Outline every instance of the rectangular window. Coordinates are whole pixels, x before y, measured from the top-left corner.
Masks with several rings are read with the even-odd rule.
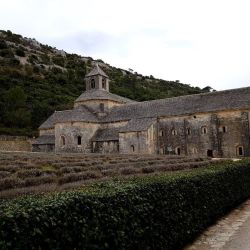
[[[100,111],[103,112],[104,112],[104,103],[100,103]]]
[[[77,144],[80,145],[82,144],[81,141],[82,138],[80,137],[82,136],[78,136],[77,139]]]

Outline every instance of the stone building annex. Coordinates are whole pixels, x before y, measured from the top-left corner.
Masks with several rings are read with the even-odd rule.
[[[33,151],[77,152],[88,153],[130,153],[153,154],[171,154],[197,156],[226,157],[250,156],[250,133],[249,129],[250,115],[250,87],[244,88],[170,98],[143,102],[138,102],[113,94],[109,92],[109,78],[97,64],[86,77],[86,90],[76,99],[72,110],[56,111],[39,127],[40,135],[33,144]]]

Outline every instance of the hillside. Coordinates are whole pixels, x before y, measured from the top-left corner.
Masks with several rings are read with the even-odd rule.
[[[111,92],[139,101],[149,100],[198,93],[203,92],[200,88],[181,83],[178,81],[168,81],[156,79],[152,76],[144,76],[138,73],[113,67],[101,60],[94,60],[90,57],[85,57],[74,54],[70,54],[47,45],[43,45],[34,39],[26,38],[8,31],[0,30],[0,130],[0,134],[21,135],[36,135],[38,126],[51,114],[56,110],[68,109],[72,107],[74,101],[85,89],[84,77],[96,61],[100,64],[111,78]]]

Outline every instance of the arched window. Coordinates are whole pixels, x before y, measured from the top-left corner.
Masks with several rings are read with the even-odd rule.
[[[190,135],[191,134],[191,130],[192,129],[188,128],[186,130],[187,135]]]
[[[162,130],[159,131],[159,135],[161,138],[164,134],[164,131]]]
[[[202,126],[204,127],[201,127],[201,133],[203,134],[207,134],[208,131],[206,126]]]
[[[161,154],[165,154],[165,150],[163,146],[162,148],[161,146],[159,154],[160,153]]]
[[[244,153],[243,146],[238,146],[236,149],[237,153],[237,156],[244,156]]]
[[[81,136],[77,136],[77,144],[80,145],[82,144],[82,137]]]
[[[91,88],[94,89],[95,87],[95,79],[91,79]]]
[[[177,135],[177,130],[173,129],[171,133],[173,134],[171,135]]]
[[[60,138],[60,146],[65,146],[66,142],[65,138],[66,137],[62,136]]]
[[[135,149],[134,145],[131,145],[130,147],[132,153],[133,151],[134,153]]]
[[[181,150],[180,147],[176,147],[175,150],[175,154],[180,155],[181,154]]]
[[[102,88],[105,89],[106,89],[106,80],[103,76],[102,81]]]

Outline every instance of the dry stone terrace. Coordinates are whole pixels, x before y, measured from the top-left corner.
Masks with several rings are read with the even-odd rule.
[[[139,155],[135,154],[125,155],[77,154],[29,153],[27,152],[13,152],[15,153],[0,152],[0,198],[14,197],[18,195],[25,194],[47,192],[58,191],[80,187],[94,182],[105,181],[114,178],[129,178],[133,176],[153,174],[158,174],[166,171],[185,170],[194,168],[207,166],[211,162],[208,158],[172,156],[160,155]]]

